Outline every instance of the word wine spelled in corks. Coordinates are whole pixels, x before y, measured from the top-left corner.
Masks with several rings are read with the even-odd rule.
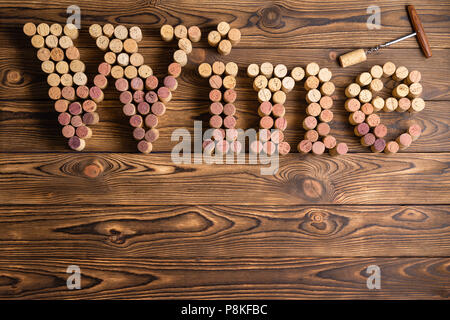
[[[198,26],[163,25],[160,30],[161,39],[166,42],[177,42],[165,78],[158,80],[140,52],[138,44],[144,37],[138,25],[133,27],[92,24],[88,31],[100,50],[104,51],[104,61],[98,65],[98,71],[91,83],[85,73],[86,67],[74,42],[78,38],[79,30],[72,24],[64,25],[43,23],[36,25],[30,22],[23,26],[24,33],[30,37],[32,46],[36,48],[42,71],[47,74],[48,94],[57,112],[62,135],[67,138],[69,147],[77,151],[83,150],[93,133],[91,126],[99,123],[98,105],[105,99],[103,91],[112,80],[123,106],[123,114],[128,117],[132,135],[137,142],[137,149],[142,153],[150,153],[159,136],[160,119],[178,86],[178,79],[193,49],[193,45],[201,40],[202,32]],[[313,62],[309,63],[304,67],[297,66],[288,71],[287,65],[265,62],[261,64],[250,64],[246,69],[247,76],[251,78],[258,102],[257,112],[260,117],[257,139],[249,144],[250,153],[271,155],[275,153],[286,156],[292,148],[284,139],[287,126],[285,103],[288,95],[301,80],[306,91],[306,114],[301,124],[292,124],[305,130],[304,138],[296,145],[299,153],[321,155],[327,151],[334,156],[347,154],[348,146],[331,135],[335,86],[332,81],[332,71]],[[411,123],[406,131],[393,140],[387,141],[387,127],[382,123],[377,111],[394,112],[419,112],[425,108],[425,102],[420,96],[422,92],[421,73],[416,70],[410,71],[404,66],[397,66],[391,62],[386,62],[383,66],[377,65],[357,76],[354,83],[347,85],[345,108],[349,113],[349,121],[361,143],[376,153],[394,154],[410,146],[422,133],[422,129],[417,123]],[[217,61],[210,63],[201,63],[197,68],[199,74],[210,86],[209,125],[213,130],[212,136],[203,140],[203,151],[208,154],[240,153],[246,150],[238,139],[237,86],[238,65],[236,61]],[[225,60],[241,39],[241,31],[223,20],[207,36],[207,41]],[[385,86],[382,79],[390,79],[396,83],[391,96],[384,99],[379,93]]]

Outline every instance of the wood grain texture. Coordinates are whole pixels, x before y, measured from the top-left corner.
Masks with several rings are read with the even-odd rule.
[[[366,154],[353,154],[349,156],[337,157],[291,154],[281,158],[278,172],[274,175],[262,175],[260,170],[264,165],[219,164],[209,165],[183,164],[177,165],[172,162],[170,154],[141,155],[137,154],[66,154],[0,154],[0,189],[2,204],[72,204],[80,200],[85,204],[185,204],[235,204],[258,205],[275,203],[284,205],[315,204],[447,204],[450,197],[450,173],[449,168],[450,154],[397,154],[395,158]],[[93,180],[83,175],[83,168],[95,160],[102,164],[104,172]]]

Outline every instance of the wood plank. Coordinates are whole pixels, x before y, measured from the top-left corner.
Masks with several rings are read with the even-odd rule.
[[[188,259],[194,256],[198,259],[232,258],[335,257],[413,257],[422,256],[435,257],[450,256],[450,206],[251,206],[100,206],[82,206],[74,204],[69,206],[4,206],[0,208],[0,255],[13,259],[33,258],[37,257],[75,259],[103,257],[108,258],[147,258]]]
[[[158,30],[163,23],[175,24],[198,25],[204,30],[209,30],[217,25],[220,21],[225,20],[240,28],[244,35],[240,47],[291,47],[349,48],[370,47],[393,40],[410,33],[412,29],[405,7],[410,1],[402,0],[398,1],[376,0],[369,4],[361,1],[329,1],[325,4],[321,2],[287,0],[269,4],[261,1],[221,1],[205,0],[192,2],[188,0],[172,0],[137,2],[130,0],[112,2],[105,6],[89,0],[81,0],[76,3],[82,9],[82,30],[86,30],[91,23],[118,23],[141,26],[144,30],[145,42],[152,46],[161,46]],[[74,3],[68,0],[39,3],[32,1],[0,1],[0,21],[5,25],[4,32],[18,34],[24,21],[64,23],[66,15],[65,9]],[[433,48],[450,48],[450,23],[447,18],[450,13],[450,5],[445,1],[424,0],[417,4],[417,9]],[[366,23],[369,16],[367,9],[370,4],[380,6],[382,29],[368,30]],[[417,48],[418,44],[414,38],[396,44],[396,48]]]
[[[252,101],[256,103],[256,96],[245,70],[249,64],[270,61],[275,64],[280,63],[286,64],[290,69],[299,65],[304,67],[307,63],[315,61],[323,67],[328,67],[333,73],[333,81],[337,88],[334,95],[336,99],[345,100],[344,90],[361,72],[368,71],[372,65],[385,63],[391,61],[398,65],[403,65],[412,70],[416,69],[422,72],[423,98],[427,100],[450,100],[450,93],[448,89],[448,74],[450,74],[450,49],[437,49],[433,51],[433,58],[425,59],[420,53],[418,49],[387,49],[382,53],[371,56],[368,61],[350,68],[343,68],[339,66],[336,60],[340,53],[345,53],[345,49],[335,50],[313,49],[280,49],[274,50],[252,49],[250,55],[248,49],[236,48],[225,59],[211,49],[207,50],[198,48],[190,55],[191,61],[183,70],[178,87],[173,100],[184,100],[207,101],[209,89],[207,80],[201,78],[197,73],[198,64],[205,61],[212,63],[217,60],[234,61],[239,65],[240,71],[237,81],[238,101]],[[29,49],[25,50],[14,48],[0,52],[0,97],[20,100],[49,100],[47,93],[49,88],[46,79],[46,74],[40,70],[40,63],[36,57],[36,50],[28,43]],[[148,64],[153,68],[156,75],[165,77],[168,64],[171,60],[172,47],[167,55],[168,48],[144,48],[140,50]],[[98,65],[103,59],[102,52],[93,48],[80,48],[81,56],[86,65],[86,70],[90,80],[96,74]],[[304,80],[296,84],[294,91],[289,94],[305,104]],[[112,80],[105,92],[106,99],[117,99],[118,95],[114,88]],[[390,81],[386,83],[385,93],[390,93],[395,83]]]
[[[264,165],[248,164],[183,164],[179,165],[172,162],[170,154],[77,154],[24,154],[0,154],[0,202],[4,204],[72,204],[76,203],[91,204],[164,204],[251,205],[343,204],[448,204],[450,197],[450,154],[398,154],[394,157],[369,154],[355,154],[337,157],[290,154],[279,159],[279,169],[275,175],[262,175],[262,168],[268,170],[269,164]],[[106,170],[95,179],[87,178],[83,173],[84,168],[95,160],[99,161]],[[272,169],[277,167],[273,158]]]
[[[127,298],[140,299],[225,299],[353,299],[448,299],[450,295],[450,258],[300,258],[287,258],[277,259],[266,257],[253,258],[255,259],[231,258],[205,260],[194,258],[181,260],[149,258],[134,259],[130,258],[109,259],[105,258],[81,259],[4,259],[0,261],[0,298],[5,299],[50,299],[54,298],[111,299]],[[66,272],[67,267],[74,264],[80,266],[82,290],[67,290],[66,281],[69,276]],[[381,290],[368,290],[366,283],[368,275],[366,271],[369,265],[378,265],[381,270]]]

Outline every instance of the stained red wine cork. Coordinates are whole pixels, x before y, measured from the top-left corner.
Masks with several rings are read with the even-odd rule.
[[[280,117],[276,119],[274,125],[275,128],[280,130],[282,131],[286,130],[287,126],[287,122],[286,118],[282,117]]]
[[[72,136],[68,141],[68,144],[70,148],[76,151],[82,151],[85,147],[85,141],[76,136]]]
[[[239,135],[239,131],[237,129],[233,128],[230,128],[226,129],[226,139],[229,141],[233,141],[237,139]]]
[[[140,90],[133,92],[133,100],[135,103],[139,103],[145,101],[145,95],[144,91]]]
[[[348,85],[345,90],[345,95],[349,98],[353,98],[359,95],[361,91],[361,87],[356,83],[351,83],[353,84]]]
[[[403,66],[399,66],[395,71],[396,72],[392,75],[392,79],[396,81],[401,81],[407,78],[409,72],[407,68]]]
[[[250,148],[249,148],[251,153],[258,154],[262,151],[263,147],[263,145],[261,141],[257,140],[250,142]]]
[[[273,155],[276,151],[276,145],[271,141],[265,141],[267,142],[263,143],[263,149],[264,153],[265,153],[270,156],[271,155]]]
[[[285,108],[283,104],[277,103],[273,105],[272,109],[272,113],[274,117],[283,117],[285,114]]]
[[[139,67],[143,65],[144,63],[144,58],[140,53],[134,52],[136,53],[131,54],[129,58],[129,60],[130,64],[136,67]],[[169,66],[169,72],[170,70],[170,64]]]
[[[322,107],[317,103],[311,103],[307,106],[306,110],[306,114],[309,116],[313,116],[315,117],[319,116],[322,110]]]
[[[127,116],[131,116],[136,114],[136,109],[135,105],[131,103],[128,103],[124,105],[122,109],[123,113]]]
[[[290,151],[290,147],[289,143],[282,141],[282,142],[278,144],[278,151],[280,155],[285,155],[289,153]]]
[[[320,141],[317,141],[312,144],[312,150],[311,148],[312,153],[316,155],[320,155],[324,153],[325,149],[325,145],[324,143]]]
[[[86,125],[93,125],[98,123],[99,121],[99,117],[98,113],[94,112],[88,112],[83,115],[83,123]]]
[[[369,133],[370,129],[369,125],[367,123],[363,122],[364,123],[359,123],[359,124],[355,126],[354,131],[355,135],[359,137],[361,137]]]
[[[190,40],[191,41],[195,43],[195,42],[199,42],[201,39],[201,31],[199,27],[195,26],[192,26],[188,28],[188,36]]]
[[[369,87],[369,89],[373,92],[378,92],[382,90],[384,86],[383,82],[379,79],[373,79],[370,84]]]
[[[223,107],[222,103],[218,102],[214,102],[210,104],[209,112],[214,115],[220,115],[223,111],[224,107]]]
[[[274,120],[269,116],[265,116],[260,119],[260,123],[259,124],[260,128],[267,129],[271,129],[274,124]]]
[[[235,115],[236,111],[236,109],[235,105],[231,103],[226,103],[224,107],[223,112],[226,116],[230,116]]]
[[[236,118],[233,116],[226,116],[223,121],[224,128],[231,129],[235,128],[236,124]]]
[[[74,100],[76,95],[75,94],[75,89],[72,87],[64,87],[61,91],[61,96],[65,99],[70,100],[68,101],[72,101]]]
[[[189,54],[191,53],[193,48],[192,47],[192,43],[189,39],[185,38],[183,38],[178,40],[178,47],[182,50],[187,54]]]
[[[405,97],[398,100],[398,107],[396,109],[397,112],[403,112],[408,111],[411,106],[411,100]]]
[[[92,100],[85,100],[84,102],[83,100],[82,109],[86,112],[93,112],[97,110],[97,104]]]
[[[306,95],[306,101],[309,103],[315,102],[319,102],[321,97],[321,95],[320,91],[316,89],[311,89],[313,90],[309,90]]]
[[[256,64],[250,64],[247,68],[247,74],[250,78],[254,78],[258,76],[260,72],[260,69],[258,65]]]
[[[69,105],[69,101],[62,99],[55,101],[54,106],[55,111],[59,112],[63,112],[67,111]]]
[[[151,90],[155,90],[158,86],[158,78],[152,75],[147,78],[146,77],[145,84],[146,89]]]
[[[378,124],[373,130],[373,132],[377,138],[382,138],[386,136],[387,132],[387,127],[383,124]]]
[[[298,144],[297,148],[298,152],[306,154],[307,153],[311,152],[312,148],[312,142],[308,140],[303,140]]]
[[[71,116],[70,114],[66,112],[63,112],[58,115],[58,123],[63,126],[69,125],[70,124]]]
[[[308,130],[305,132],[304,139],[306,140],[310,140],[308,141],[314,142],[318,140],[319,138],[319,133],[315,130]]]
[[[83,121],[81,117],[82,116],[76,115],[74,116],[72,116],[70,123],[71,125],[75,127],[79,127],[79,126],[83,125]]]
[[[404,133],[397,137],[396,142],[397,142],[401,150],[408,148],[411,144],[413,140],[410,134],[408,133]]]
[[[338,143],[334,148],[330,150],[330,155],[334,156],[343,155],[347,154],[348,150],[348,147],[346,143]]]
[[[160,87],[157,92],[159,100],[164,103],[168,103],[172,98],[172,94],[168,87]]]
[[[119,98],[120,102],[123,104],[131,103],[133,100],[133,96],[131,92],[129,91],[125,91],[120,93]]]
[[[316,130],[318,132],[319,136],[326,136],[330,133],[331,129],[328,123],[322,122],[317,125]]]
[[[100,74],[97,74],[94,78],[94,85],[100,88],[101,89],[105,89],[107,87],[108,83],[107,79],[104,75]]]
[[[211,88],[216,89],[220,89],[222,86],[222,78],[218,75],[214,75],[209,78],[209,84]]]
[[[139,141],[137,147],[139,152],[146,154],[150,153],[152,150],[152,143],[149,142],[144,140],[140,140],[142,141]]]
[[[70,114],[74,115],[78,115],[82,113],[83,110],[81,104],[78,102],[73,102],[69,105],[68,109]]]
[[[142,116],[136,114],[131,116],[129,122],[132,127],[142,127],[143,123],[143,119]]]
[[[302,125],[305,130],[311,130],[316,128],[317,124],[317,119],[315,117],[311,116],[307,116],[303,121]]]
[[[387,112],[392,112],[396,110],[398,106],[398,100],[392,97],[390,97],[385,100],[385,104],[383,108],[384,111]]]
[[[98,103],[102,102],[104,98],[104,94],[102,90],[98,87],[96,86],[94,86],[90,88],[90,95],[91,99]]]
[[[215,150],[217,154],[224,154],[228,153],[229,149],[230,149],[229,142],[226,140],[220,140],[216,143]]]
[[[26,35],[30,37],[36,34],[37,29],[35,24],[30,22],[27,22],[23,27],[23,31]]]
[[[318,74],[320,70],[320,68],[318,64],[314,62],[307,64],[305,71],[307,76],[314,76]]]
[[[173,55],[173,60],[178,63],[183,67],[186,65],[188,60],[186,52],[180,49],[180,50],[175,51]]]
[[[382,110],[384,107],[385,103],[384,99],[378,96],[376,97],[374,97],[371,102],[374,108],[374,112],[376,112]]]
[[[378,65],[373,65],[370,70],[370,75],[371,73],[372,78],[377,79],[381,78],[383,75],[383,69],[382,67]]]
[[[130,81],[130,87],[134,90],[143,90],[144,88],[144,83],[142,79],[138,77],[134,78]]]
[[[316,89],[319,87],[320,81],[316,76],[308,76],[305,81],[304,86],[305,89],[307,90]]]
[[[271,131],[268,129],[259,129],[258,133],[257,134],[258,140],[259,140],[264,143],[265,142],[271,139]]]
[[[170,25],[163,25],[160,30],[160,34],[162,39],[163,40],[168,42],[172,40],[174,36],[174,28]]]
[[[40,48],[37,52],[37,58],[41,61],[48,61],[50,58],[50,50],[46,48]]]
[[[413,83],[417,83],[420,82],[421,78],[421,73],[419,71],[415,70],[414,70],[410,72],[405,80],[405,83],[409,85]]]
[[[322,110],[319,116],[319,119],[323,122],[327,122],[325,123],[331,122],[334,116],[333,112],[331,110],[325,109],[326,110]]]
[[[378,126],[379,125],[381,121],[380,117],[376,114],[371,114],[367,116],[365,120],[368,125],[373,128]]]
[[[336,145],[336,138],[333,136],[329,135],[325,137],[324,137],[322,141],[327,149],[333,149]]]
[[[156,115],[157,116],[162,116],[166,111],[166,107],[164,103],[158,101],[153,104],[151,108],[152,113]]]
[[[38,49],[44,47],[45,43],[44,37],[41,36],[41,35],[35,34],[37,35],[32,36],[31,41],[32,46]]]
[[[142,115],[147,115],[150,111],[150,105],[146,102],[140,102],[137,107],[138,112]]]
[[[138,127],[133,129],[133,137],[134,139],[139,141],[145,138],[145,134],[146,132],[144,128]]]
[[[232,141],[229,143],[230,147],[230,151],[236,154],[237,154],[241,153],[242,149],[242,144],[238,141]]]
[[[387,141],[384,151],[387,154],[393,154],[398,152],[399,150],[399,146],[397,142],[393,141],[389,141],[388,143]]]
[[[367,147],[373,145],[376,139],[375,135],[371,133],[367,133],[367,134],[362,137],[361,137],[360,141],[362,145]]]
[[[407,133],[411,136],[413,141],[419,138],[422,132],[422,131],[421,127],[417,124],[414,124],[409,127]]]
[[[121,92],[127,91],[129,88],[129,81],[124,78],[120,78],[116,80],[115,83],[116,90],[117,90]]]
[[[152,91],[150,91],[145,94],[145,101],[146,101],[151,104],[152,104],[158,101],[158,97],[156,92]]]
[[[76,134],[79,138],[84,139],[88,139],[92,137],[92,130],[88,127],[84,125],[77,127],[76,130]]]
[[[272,128],[270,136],[271,141],[272,141],[277,144],[282,143],[280,142],[284,141],[284,135],[283,131],[277,129],[273,130]]]
[[[172,62],[168,67],[168,71],[169,75],[170,75],[176,78],[180,76],[182,68],[180,64],[176,62]]]
[[[216,89],[214,89],[210,91],[209,95],[209,99],[214,102],[220,102],[222,98],[222,94],[220,90]]]
[[[412,99],[411,103],[411,107],[409,110],[409,112],[418,112],[422,111],[425,107],[425,101],[421,98],[420,97]]]
[[[384,150],[386,146],[386,141],[384,139],[380,138],[377,138],[374,143],[371,147],[372,152],[377,153],[384,151]]]
[[[74,127],[70,125],[67,125],[63,127],[61,131],[63,136],[66,138],[69,138],[75,135],[75,131],[76,132]]]
[[[216,141],[224,139],[226,135],[226,133],[224,129],[214,129],[212,134],[212,138]]]
[[[258,108],[258,113],[260,117],[262,117],[270,115],[272,111],[272,104],[268,101],[264,101],[266,102],[262,102]]]
[[[147,65],[143,64],[144,65],[139,66],[138,73],[141,78],[146,79],[150,76],[153,75],[153,72],[151,68]]]
[[[324,109],[331,109],[331,108],[333,105],[333,99],[329,96],[322,96],[320,100],[319,101],[319,105]]]
[[[221,117],[218,115],[214,115],[210,118],[209,123],[210,127],[215,128],[220,128],[222,126],[223,122],[222,117]]]
[[[409,92],[408,97],[413,98],[419,97],[422,93],[423,89],[422,85],[419,83],[412,83],[409,87]]]
[[[367,116],[368,115],[373,114],[374,110],[374,108],[372,104],[370,103],[366,103],[362,105],[360,110]]]
[[[236,98],[237,98],[237,94],[235,90],[233,89],[229,89],[225,91],[223,95],[223,98],[226,103],[231,103],[235,102]]]
[[[234,89],[236,86],[236,78],[234,76],[228,75],[223,80],[223,85],[225,89]]]
[[[155,128],[153,128],[148,130],[145,133],[145,140],[152,143],[158,139],[159,137],[159,130]]]
[[[129,65],[129,55],[126,53],[119,53],[117,57],[117,62],[120,66],[125,67]]]

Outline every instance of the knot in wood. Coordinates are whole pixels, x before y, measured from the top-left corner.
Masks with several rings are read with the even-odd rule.
[[[7,82],[12,84],[16,84],[20,82],[22,78],[21,73],[16,70],[9,70],[7,74]]]
[[[99,164],[96,160],[95,162],[89,164],[85,167],[83,171],[84,175],[90,178],[95,178],[99,176],[103,170],[103,168],[100,163]]]
[[[282,15],[281,8],[277,5],[271,5],[273,6],[266,7],[261,10],[259,14],[261,20],[260,20],[263,26],[267,28],[280,28],[282,25]]]

